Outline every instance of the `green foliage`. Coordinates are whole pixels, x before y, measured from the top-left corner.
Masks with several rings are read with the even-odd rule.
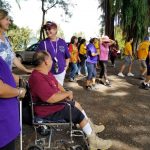
[[[83,32],[75,32],[73,35],[77,37],[80,37],[85,38],[85,33]]]
[[[123,50],[125,45],[125,41],[123,37],[123,33],[122,29],[118,26],[116,26],[115,29],[115,40],[117,40],[119,45],[120,50]]]
[[[106,3],[109,3],[111,15],[110,14],[111,19],[114,15],[119,17],[121,21],[121,27],[123,31],[123,34],[126,39],[129,37],[133,37],[135,42],[137,42],[142,39],[143,39],[144,36],[147,35],[147,29],[149,25],[150,27],[150,1],[148,0],[110,0],[99,0],[100,6],[98,7],[102,8],[102,9],[104,13],[108,11],[106,8]],[[107,26],[107,24],[104,25]]]
[[[64,33],[64,32],[60,26],[58,26],[58,31],[57,36],[63,39],[65,38]]]
[[[8,32],[8,36],[10,36],[10,40],[14,51],[21,50],[25,50],[27,47],[29,43],[31,38],[32,38],[32,33],[30,29],[26,27],[27,28],[20,28],[15,25],[12,25],[9,31]]]
[[[71,2],[71,0],[40,0],[45,2],[45,5],[46,9],[44,10],[48,10],[54,7],[62,8],[64,10],[65,14],[66,15],[70,17],[71,17],[72,14],[70,10],[69,9],[70,6],[74,6]]]

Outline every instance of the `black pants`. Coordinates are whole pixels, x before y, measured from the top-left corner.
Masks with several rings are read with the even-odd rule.
[[[110,55],[110,59],[113,66],[115,64],[116,56]]]
[[[101,69],[100,74],[100,78],[103,78],[103,76],[106,81],[107,77],[107,61],[100,61],[100,65]]]
[[[15,150],[15,140],[14,140],[5,146],[1,148],[0,149],[1,150]]]

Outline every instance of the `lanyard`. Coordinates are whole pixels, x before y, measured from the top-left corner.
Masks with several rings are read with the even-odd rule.
[[[51,40],[50,41],[52,47],[55,54],[55,58],[56,57],[58,50],[58,38],[56,41],[56,49],[55,49],[53,44]]]

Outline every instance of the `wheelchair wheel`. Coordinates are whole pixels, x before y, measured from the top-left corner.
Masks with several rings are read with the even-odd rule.
[[[43,148],[37,145],[33,145],[29,146],[28,150],[45,150]]]
[[[46,130],[44,126],[42,126],[37,129],[37,130],[40,135],[44,136],[48,136],[50,133],[47,129]]]
[[[80,145],[74,145],[76,146],[72,146],[71,145],[70,150],[84,150],[82,146]]]

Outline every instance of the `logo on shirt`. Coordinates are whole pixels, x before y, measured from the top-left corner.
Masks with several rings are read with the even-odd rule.
[[[59,46],[59,50],[64,53],[65,51],[65,47],[63,46]]]

